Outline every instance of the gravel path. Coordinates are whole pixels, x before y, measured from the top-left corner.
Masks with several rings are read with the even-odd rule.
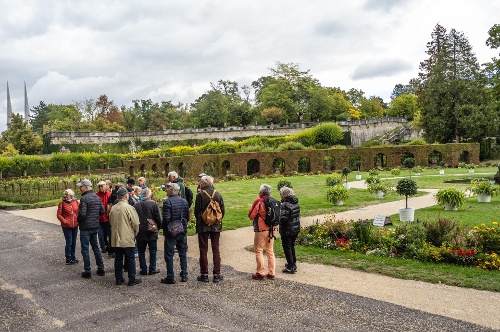
[[[298,262],[298,273],[291,275],[277,273],[277,278],[339,291],[357,295],[398,305],[405,307],[464,321],[495,329],[500,330],[500,319],[498,315],[498,309],[500,305],[500,293],[476,290],[409,280],[398,279],[341,268]],[[253,234],[252,227],[247,227],[223,232],[221,236],[221,252],[223,265],[228,266],[239,272],[251,273],[255,272],[255,255],[244,248],[253,244]],[[404,205],[404,201],[389,202],[336,214],[337,218],[352,219],[371,219],[376,215],[390,215],[396,213],[400,207]],[[11,211],[12,214],[58,224],[55,207],[32,210]],[[409,205],[416,208],[421,208],[435,204],[432,194],[436,190],[429,190],[429,194],[423,196],[410,198]],[[196,237],[192,236],[188,238],[189,244],[188,256],[193,259],[198,259],[198,247]],[[322,220],[324,216],[314,216],[301,219],[302,225],[311,223],[315,220]],[[283,258],[276,260],[277,271],[280,271],[285,262]],[[351,187],[364,187],[364,181],[350,182]],[[163,240],[158,243],[158,248],[163,248]]]

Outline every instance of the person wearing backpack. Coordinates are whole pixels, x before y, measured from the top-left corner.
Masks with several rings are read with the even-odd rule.
[[[291,188],[285,186],[280,189],[281,200],[280,215],[280,223],[279,230],[282,241],[282,245],[285,256],[287,262],[285,268],[281,272],[291,274],[296,273],[297,269],[296,265],[295,246],[294,247],[295,241],[300,231],[300,207],[298,203],[298,199]]]
[[[267,278],[272,280],[275,279],[275,261],[274,248],[273,248],[275,236],[272,234],[277,227],[266,224],[266,217],[267,211],[265,202],[270,196],[272,188],[266,184],[261,184],[259,191],[259,197],[254,201],[250,210],[247,216],[253,221],[254,235],[254,250],[256,255],[257,269],[256,273],[252,274],[252,278],[256,280],[261,280]],[[263,255],[263,249],[265,246],[268,268],[268,272],[266,275]]]
[[[213,188],[213,177],[206,175],[201,177],[199,181],[201,191],[196,195],[194,211],[196,222],[196,232],[198,236],[198,240],[200,253],[200,274],[197,278],[198,281],[205,282],[209,282],[208,273],[208,240],[210,237],[213,259],[213,282],[217,283],[223,280],[223,276],[221,273],[221,261],[219,243],[220,235],[222,228],[222,222],[225,212],[223,199],[220,193]],[[213,213],[205,213],[210,211]]]

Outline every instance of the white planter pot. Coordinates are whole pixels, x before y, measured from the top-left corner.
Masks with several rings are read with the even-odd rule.
[[[421,173],[417,172],[419,173],[416,172],[415,174],[416,176],[420,176]]]
[[[474,169],[470,169],[469,168],[468,173],[474,173]]]
[[[374,194],[376,199],[383,199],[385,195],[383,191],[378,191]]]
[[[336,206],[340,206],[343,205],[343,200],[338,200],[334,202],[335,207]]]
[[[491,200],[491,195],[483,194],[479,194],[477,195],[478,199],[478,202],[490,202]]]
[[[349,183],[345,183],[343,184],[344,188],[349,189],[350,189],[350,184]]]
[[[410,222],[414,221],[414,208],[410,208],[401,208],[399,209],[399,213],[400,221],[410,221]]]
[[[444,210],[449,211],[456,211],[458,209],[456,205],[453,205],[453,206],[447,203],[445,203],[444,206]]]
[[[439,174],[442,175],[444,174],[444,170],[439,170]]]
[[[359,174],[355,176],[356,180],[361,180],[362,178],[363,177]]]

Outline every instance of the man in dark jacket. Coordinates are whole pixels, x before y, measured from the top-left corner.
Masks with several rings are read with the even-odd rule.
[[[282,187],[280,190],[281,199],[280,222],[279,232],[281,236],[283,249],[287,263],[282,272],[291,274],[296,273],[297,269],[296,265],[295,246],[294,246],[296,238],[300,231],[300,207],[298,204],[298,199],[291,188],[287,187]]]
[[[157,225],[157,229],[161,228],[162,219],[159,208],[156,202],[151,199],[152,193],[151,189],[145,187],[142,191],[142,200],[135,204],[134,207],[138,214],[140,223],[139,228],[139,232],[137,235],[137,243],[140,268],[140,275],[148,275],[148,267],[146,263],[145,252],[147,246],[149,249],[149,275],[157,274],[161,271],[156,268],[157,264],[157,248],[158,232],[148,232],[148,219],[154,220]]]
[[[89,249],[89,243],[92,247],[97,265],[97,274],[101,276],[105,276],[104,266],[98,242],[99,220],[99,216],[105,213],[105,211],[101,200],[92,190],[92,183],[86,179],[77,184],[80,188],[82,195],[79,208],[78,220],[80,232],[81,252],[84,264],[84,272],[82,272],[82,278],[91,278],[91,271]]]
[[[167,267],[167,278],[161,279],[161,283],[170,284],[175,284],[173,256],[176,247],[179,254],[181,270],[180,274],[182,283],[188,281],[187,258],[187,251],[188,247],[187,242],[187,223],[189,219],[189,209],[187,201],[178,195],[180,188],[180,186],[176,183],[169,182],[166,187],[168,198],[163,201],[163,233],[165,237],[164,246],[164,254]],[[181,221],[184,229],[182,233],[175,235],[170,234],[168,227],[169,224],[176,221]]]
[[[207,256],[208,250],[208,240],[210,237],[213,257],[213,282],[217,283],[223,279],[223,277],[220,273],[221,267],[221,261],[219,245],[220,234],[222,229],[222,222],[208,226],[203,220],[202,215],[210,202],[210,198],[213,194],[213,199],[219,204],[223,217],[225,213],[223,198],[218,191],[217,193],[213,187],[213,177],[206,175],[199,180],[201,190],[196,196],[194,212],[196,220],[196,232],[198,235],[198,239],[200,254],[200,276],[197,277],[197,280],[203,282],[208,282],[208,260]]]

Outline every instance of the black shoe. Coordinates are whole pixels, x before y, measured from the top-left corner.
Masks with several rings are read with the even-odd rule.
[[[72,265],[73,264],[71,260],[66,260],[66,265]]]
[[[203,282],[209,282],[209,280],[208,275],[201,275],[197,277],[197,280]]]
[[[77,264],[80,262],[76,259],[72,259],[71,262],[71,264]]]
[[[164,278],[160,280],[161,283],[166,284],[174,284],[176,283],[174,279]]]
[[[101,253],[105,253],[108,251],[106,249],[102,249],[101,252]]]
[[[283,273],[288,274],[293,274],[296,272],[292,269],[290,269],[286,268],[282,270]]]
[[[132,286],[142,283],[142,279],[138,278],[140,279],[136,278],[134,282],[130,282],[130,281],[128,282],[128,286]]]
[[[108,258],[115,258],[115,254],[113,253],[108,253]]]
[[[182,276],[181,278],[181,282],[187,282],[188,281],[188,277],[186,276]]]
[[[217,275],[214,275],[213,278],[213,282],[216,283],[217,283],[223,280],[224,279],[223,275],[219,275],[221,274]]]
[[[83,278],[90,279],[91,277],[91,272],[85,272],[85,271],[81,273],[81,275]]]
[[[144,271],[140,271],[139,274],[144,275],[148,275],[148,273]]]
[[[160,273],[160,269],[157,269],[153,271],[149,271],[149,275],[152,275]]]
[[[125,283],[125,280],[121,279],[123,280],[117,280],[116,283],[117,286],[121,285]]]
[[[98,270],[97,273],[97,275],[101,276],[105,276],[105,272],[103,269],[102,271]]]

